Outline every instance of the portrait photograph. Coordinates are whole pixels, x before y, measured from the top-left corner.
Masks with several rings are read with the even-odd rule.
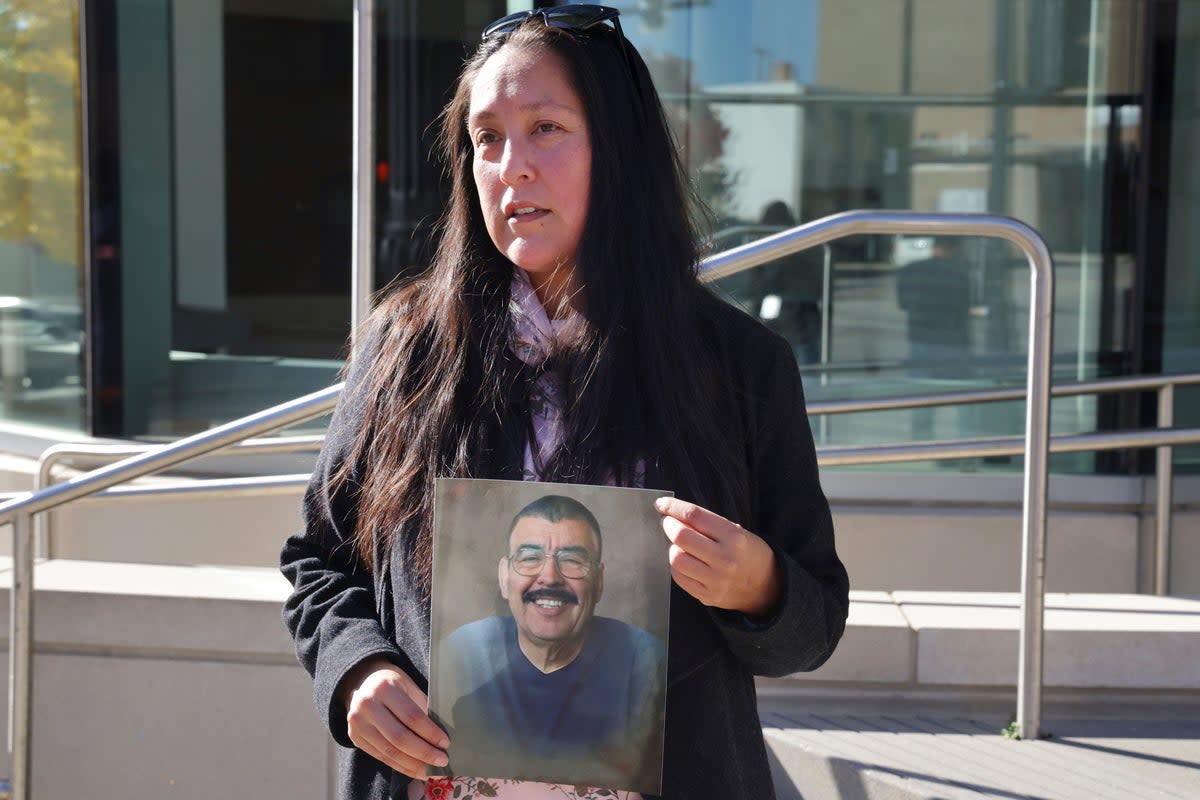
[[[670,591],[669,544],[653,500],[671,493],[654,490],[520,481],[439,479],[435,489],[429,714],[450,736],[449,765],[430,774],[523,780],[659,794],[661,787]]]

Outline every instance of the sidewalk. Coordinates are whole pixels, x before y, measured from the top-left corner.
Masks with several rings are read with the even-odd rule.
[[[956,713],[946,708],[904,704],[844,713],[802,710],[821,703],[763,699],[761,711],[780,800],[965,800],[1033,798],[1040,800],[1138,800],[1160,798],[1195,800],[1200,797],[1200,714],[1195,706],[1154,706],[1128,710],[1119,718],[1092,717],[1085,708],[1061,709],[1057,715],[1046,714],[1042,727],[1052,735],[1039,741],[1013,741],[1000,735],[1008,716],[996,711]]]

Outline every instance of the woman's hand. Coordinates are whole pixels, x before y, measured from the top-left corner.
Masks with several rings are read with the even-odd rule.
[[[692,503],[673,498],[656,499],[655,507],[663,516],[663,528],[670,542],[669,557],[673,579],[685,591],[706,605],[739,612],[752,616],[766,615],[777,605],[782,589],[782,577],[774,553],[764,540],[723,517]]]
[[[410,777],[425,778],[427,765],[444,766],[448,763],[445,750],[450,744],[445,732],[427,716],[428,698],[405,673],[385,658],[377,657],[365,661],[348,674],[342,685],[342,701],[347,710],[349,738],[357,747],[386,765]]]

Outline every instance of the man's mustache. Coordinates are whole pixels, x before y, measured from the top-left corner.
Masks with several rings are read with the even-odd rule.
[[[539,600],[556,600],[565,603],[577,604],[579,602],[576,594],[570,590],[558,588],[541,588],[539,589],[529,590],[522,595],[523,602],[535,602]]]

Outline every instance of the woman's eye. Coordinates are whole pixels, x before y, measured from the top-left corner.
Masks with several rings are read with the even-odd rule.
[[[537,130],[541,133],[549,133],[558,130],[558,126],[556,124],[548,122],[538,123]]]
[[[485,131],[478,134],[477,133],[476,140],[477,145],[484,145],[492,143],[497,140],[497,136],[491,132]]]

